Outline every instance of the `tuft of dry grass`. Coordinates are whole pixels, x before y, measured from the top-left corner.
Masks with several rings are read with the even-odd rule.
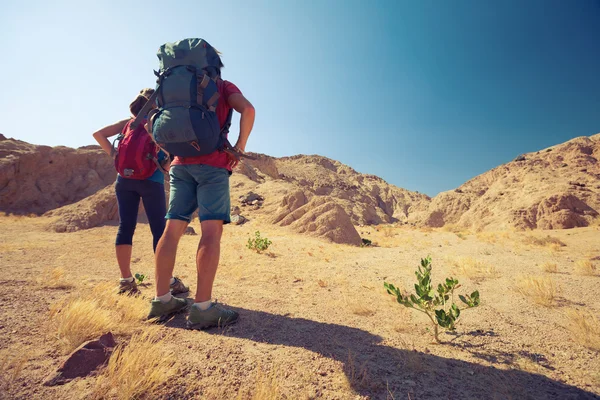
[[[526,236],[524,239],[524,243],[526,244],[538,246],[556,248],[564,247],[567,245],[558,238],[547,235],[546,237]]]
[[[592,261],[591,260],[587,260],[583,259],[585,260],[578,260],[575,265],[575,270],[578,274],[586,276],[592,276],[596,275],[596,267]]]
[[[547,262],[542,265],[542,270],[549,273],[556,273],[558,272],[558,268],[556,263],[551,262]]]
[[[329,284],[325,281],[320,279],[318,281],[318,285],[323,288],[327,287],[328,285]]]
[[[9,349],[5,349],[0,355],[0,388],[4,394],[13,386],[22,373],[26,362],[28,361],[29,353],[21,351],[17,352],[12,351]],[[0,396],[1,399],[4,396]]]
[[[552,279],[548,277],[540,277],[530,276],[528,277],[522,277],[517,283],[517,291],[524,296],[529,298],[537,304],[547,307],[551,307],[555,305],[555,301],[558,295],[559,291],[558,287]]]
[[[590,311],[568,310],[567,315],[569,323],[567,327],[571,333],[575,341],[593,350],[600,351],[600,320]]]
[[[349,305],[349,307],[352,313],[359,316],[367,317],[371,316],[375,314],[374,310],[362,304],[358,303],[354,303],[354,304]]]
[[[53,330],[63,352],[68,353],[76,348],[86,341],[93,339],[109,331],[116,333],[129,333],[145,319],[148,307],[147,301],[140,297],[117,295],[113,286],[109,284],[100,284],[92,289],[73,294],[54,304],[50,308],[50,325]]]
[[[456,268],[457,273],[471,279],[475,279],[496,278],[500,275],[498,269],[492,266],[489,266],[482,262],[471,257],[465,257],[455,260],[451,261],[452,265]]]
[[[272,370],[265,372],[262,368],[258,368],[253,383],[252,387],[243,389],[238,392],[237,400],[277,400],[285,398],[283,394],[281,381],[284,379],[276,370]]]
[[[110,311],[102,308],[96,300],[74,298],[72,297],[62,302],[58,303],[52,306],[50,310],[50,320],[56,332],[56,337],[64,353],[67,354],[85,342],[110,331],[115,326],[115,322]]]
[[[117,346],[107,365],[97,379],[93,394],[95,399],[115,398],[124,400],[142,398],[155,398],[159,396],[160,388],[170,380],[177,372],[175,365],[177,360],[173,352],[166,349],[158,333],[158,329],[151,329],[133,335],[128,344]]]
[[[69,289],[75,287],[70,281],[65,278],[65,271],[63,267],[58,267],[51,270],[47,270],[42,276],[40,280],[38,281],[41,287],[47,289]]]

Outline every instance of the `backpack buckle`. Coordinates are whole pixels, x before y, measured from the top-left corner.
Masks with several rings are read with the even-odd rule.
[[[124,171],[123,172],[125,177],[128,177],[133,175],[134,174],[134,170],[132,169],[124,169]]]

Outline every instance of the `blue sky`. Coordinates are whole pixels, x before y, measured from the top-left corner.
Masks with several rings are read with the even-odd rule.
[[[156,50],[163,43],[189,37],[204,37],[224,54],[224,77],[236,83],[257,109],[256,125],[246,150],[277,156],[300,154],[320,154],[346,163],[361,172],[376,174],[392,184],[431,195],[457,187],[465,181],[523,153],[537,150],[575,137],[600,133],[600,2],[595,0],[411,1],[199,1],[155,2],[103,1],[93,2],[67,1],[3,2],[0,18],[0,44],[3,56],[0,66],[0,133],[36,144],[78,146],[93,144],[92,132],[128,115],[128,104],[142,87],[154,87],[153,69],[157,68]],[[238,133],[236,121],[231,133]]]

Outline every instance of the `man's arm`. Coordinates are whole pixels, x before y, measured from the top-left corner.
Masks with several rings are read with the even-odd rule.
[[[240,93],[234,93],[229,96],[228,101],[229,105],[239,113],[241,114],[240,123],[240,130],[238,139],[235,145],[235,147],[243,152],[245,152],[246,145],[255,120],[255,110],[252,104]]]

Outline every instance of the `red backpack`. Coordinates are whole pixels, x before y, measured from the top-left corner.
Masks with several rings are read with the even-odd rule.
[[[125,178],[143,180],[149,178],[156,171],[158,164],[157,156],[159,148],[146,131],[143,124],[138,125],[135,129],[130,128],[131,120],[125,125],[123,133],[119,134],[113,145],[118,141],[118,147],[116,148],[115,167],[118,173]]]

